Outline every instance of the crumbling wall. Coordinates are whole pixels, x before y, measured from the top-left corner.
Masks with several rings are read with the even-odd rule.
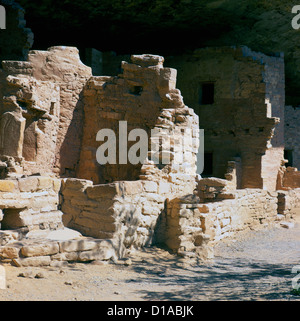
[[[131,56],[132,63],[122,62],[124,73],[116,77],[91,77],[84,90],[85,121],[78,175],[82,180],[67,180],[62,190],[63,203],[62,208],[67,226],[80,230],[86,235],[92,235],[96,237],[114,239],[119,248],[132,246],[139,247],[162,241],[165,226],[164,214],[166,198],[171,199],[194,191],[196,184],[196,166],[199,143],[198,118],[192,110],[184,105],[180,91],[175,88],[176,80],[176,70],[162,67],[163,57],[150,55]],[[148,152],[138,164],[131,164],[127,158],[127,164],[98,164],[96,155],[97,149],[102,144],[96,141],[97,132],[102,129],[112,130],[116,135],[116,147],[118,152],[120,121],[126,121],[127,130],[142,129],[148,134]],[[188,128],[190,133],[184,137],[184,144],[179,144]],[[156,149],[152,149],[151,141],[156,141]],[[83,187],[80,182],[87,182]],[[107,217],[102,220],[103,214]]]
[[[277,193],[259,189],[245,189],[233,191],[233,199],[225,199],[221,201],[210,202],[201,204],[199,199],[194,195],[188,195],[184,197],[170,201],[168,205],[167,217],[166,244],[176,252],[184,256],[191,257],[195,256],[205,258],[209,258],[213,257],[213,246],[223,239],[233,237],[237,233],[249,229],[256,229],[267,225],[272,226],[277,220],[277,208],[278,204]],[[215,184],[216,189],[219,184]]]
[[[45,51],[30,51],[27,61],[2,61],[3,70],[0,69],[1,92],[0,109],[0,153],[3,161],[7,162],[9,158],[14,158],[15,166],[7,166],[6,171],[19,174],[52,173],[74,177],[78,165],[80,152],[84,114],[81,96],[82,89],[91,74],[91,69],[81,63],[77,49],[72,47],[52,47]]]
[[[91,77],[84,89],[84,97],[85,119],[78,175],[79,178],[91,180],[96,184],[110,182],[118,180],[136,180],[140,178],[154,180],[165,179],[170,181],[174,175],[174,182],[180,180],[191,183],[191,188],[194,184],[193,180],[196,174],[196,164],[199,141],[198,118],[190,107],[185,106],[179,90],[175,88],[176,82],[176,70],[163,67],[163,57],[150,55],[132,56],[132,63],[122,62],[124,72],[117,77]],[[137,164],[131,164],[127,157],[122,165],[119,156],[120,148],[124,148],[127,153],[135,142],[127,141],[127,137],[120,137],[120,121],[126,121],[125,135],[133,129],[143,129],[147,134],[149,155],[145,155]],[[97,149],[102,144],[96,141],[97,132],[102,129],[113,130],[116,137],[116,163],[98,164],[96,156]],[[183,149],[175,150],[185,129],[190,129],[190,136],[186,141]],[[151,141],[157,139],[152,134],[151,130],[155,130],[157,136],[162,136],[162,142],[157,143],[157,152],[151,149]],[[159,164],[152,164],[154,158],[159,160]],[[170,162],[163,162],[167,157]],[[124,144],[128,144],[127,149]]]
[[[37,80],[43,80],[52,82],[60,87],[60,115],[59,128],[57,134],[56,150],[55,153],[56,159],[54,172],[62,176],[75,176],[76,171],[79,159],[81,143],[84,113],[81,93],[86,81],[91,77],[91,68],[84,65],[80,60],[78,49],[73,47],[52,47],[45,51],[31,51],[28,57],[28,61],[34,66],[33,75]]]
[[[201,220],[201,214],[198,209],[199,203],[199,198],[195,195],[191,194],[178,198],[176,198],[167,202],[166,221],[166,229],[163,238],[163,242],[174,252],[185,258],[192,259],[204,259],[204,260],[213,258],[213,250],[209,244],[210,239],[210,235],[205,234],[203,227],[203,223]]]
[[[248,229],[253,229],[261,227],[271,226],[276,222],[277,218],[278,196],[277,192],[273,192],[257,189],[245,189],[235,191],[235,198],[213,203],[206,203],[197,207],[202,214],[201,218],[203,223],[203,229],[205,233],[210,235],[212,243],[216,243],[224,238],[234,236],[235,233]]]
[[[298,188],[294,188],[296,189],[292,189],[284,191],[282,190],[278,191],[278,213],[283,216],[283,218],[288,220],[292,218],[292,219],[296,217],[298,215],[299,217],[300,209],[300,189]]]
[[[234,190],[235,192],[236,188],[230,181],[224,179],[214,178],[203,178],[198,181],[197,188],[197,195],[199,196],[201,204],[202,203],[211,202],[224,200],[225,199],[234,199],[235,197]]]
[[[188,55],[168,58],[167,63],[178,70],[178,87],[181,91],[188,106],[192,107],[199,116],[200,126],[205,132],[205,152],[212,155],[212,172],[206,175],[223,178],[227,169],[227,162],[236,157],[241,157],[242,174],[240,186],[244,188],[266,188],[276,190],[276,176],[283,158],[283,122],[279,123],[279,116],[283,118],[284,96],[284,62],[282,57],[268,57],[262,54],[255,53],[245,47],[237,48],[229,47],[199,49]]]
[[[55,161],[56,139],[59,126],[60,106],[60,94],[59,87],[49,81],[43,81],[37,80],[19,69],[27,63],[10,61],[3,61],[3,71],[0,70],[0,77],[2,85],[0,91],[3,98],[0,102],[0,158],[7,166],[2,173],[2,178],[9,174],[36,173],[50,173]],[[13,158],[16,164],[12,166],[8,164],[10,158]],[[33,69],[27,68],[28,74]]]
[[[151,245],[156,231],[158,220],[164,208],[165,199],[168,194],[170,186],[166,184],[149,181],[123,181],[107,184],[93,185],[92,181],[73,179],[67,179],[63,182],[62,189],[62,204],[61,208],[64,213],[63,218],[64,225],[77,230],[86,235],[92,236],[101,239],[110,239],[117,250],[120,257],[124,256],[125,249],[132,247],[139,248],[143,246]]]
[[[281,190],[285,190],[296,189],[300,187],[300,173],[297,168],[293,167],[286,167],[288,168],[282,167],[282,171],[280,177],[280,185],[278,189]]]

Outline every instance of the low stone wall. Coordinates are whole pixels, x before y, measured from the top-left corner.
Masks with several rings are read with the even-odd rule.
[[[0,216],[2,227],[0,234],[0,262],[12,262],[16,266],[43,265],[58,265],[65,261],[84,261],[118,259],[126,256],[126,249],[147,246],[154,244],[162,244],[185,258],[202,259],[213,258],[213,245],[226,238],[234,237],[237,232],[271,225],[284,218],[292,219],[300,209],[300,189],[272,192],[259,189],[249,189],[235,190],[224,180],[213,178],[203,179],[198,182],[198,191],[201,197],[195,194],[175,196],[177,185],[165,180],[157,181],[146,180],[130,181],[120,181],[108,184],[93,185],[92,181],[72,178],[61,179],[39,176],[32,176],[20,179],[0,181]],[[78,236],[65,240],[39,235],[32,237],[28,236],[31,232],[46,233],[63,231],[67,227],[80,232]]]
[[[191,256],[195,255],[201,258],[211,258],[213,254],[211,247],[224,238],[234,237],[235,233],[248,229],[252,229],[267,225],[271,225],[277,221],[277,192],[269,192],[265,190],[257,189],[246,189],[242,190],[231,191],[234,199],[227,199],[205,203],[200,203],[200,199],[195,195],[190,195],[172,200],[168,204],[167,208],[166,239],[165,244],[174,251],[182,255]]]
[[[230,199],[219,202],[202,204],[197,207],[201,215],[202,228],[204,233],[210,235],[211,244],[214,244],[223,239],[229,237],[234,237],[235,233],[248,229],[254,229],[262,226],[275,224],[277,217],[277,209],[278,205],[277,192],[271,192],[259,189],[245,189],[234,191],[235,199],[231,200]]]
[[[199,198],[195,195],[190,194],[184,197],[177,198],[167,202],[166,224],[164,243],[170,249],[183,257],[207,259],[213,257],[213,252],[210,246],[208,246],[208,241],[210,240],[210,236],[205,234],[202,225],[201,214],[198,209],[199,205]]]
[[[282,215],[287,219],[293,219],[296,215],[300,215],[300,188],[295,189],[283,191],[283,190],[278,191],[278,214]]]
[[[169,191],[170,187],[167,182],[141,181],[123,181],[107,184],[93,185],[92,181],[75,179],[63,179],[61,192],[62,200],[63,221],[65,226],[75,229],[86,235],[102,239],[107,239],[111,240],[117,249],[119,257],[122,257],[126,248],[134,247],[138,248],[151,244],[155,234],[158,219],[161,213],[164,209],[165,196]]]
[[[14,229],[26,227],[30,230],[33,229],[55,229],[63,227],[62,222],[62,212],[58,210],[59,200],[59,192],[61,184],[59,179],[41,176],[31,176],[31,177],[9,180],[0,180],[0,217],[1,229]]]
[[[297,168],[293,167],[287,167],[282,176],[282,186],[281,186],[283,190],[286,190],[300,188],[300,173]]]

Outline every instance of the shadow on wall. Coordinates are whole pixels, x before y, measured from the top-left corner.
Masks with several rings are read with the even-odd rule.
[[[81,144],[83,133],[84,114],[83,105],[83,94],[82,91],[79,95],[78,100],[74,109],[72,113],[71,119],[59,151],[60,159],[59,158],[60,174],[59,172],[60,177],[76,177],[76,175],[80,157],[80,152]]]

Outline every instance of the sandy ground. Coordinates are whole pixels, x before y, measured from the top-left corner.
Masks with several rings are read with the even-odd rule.
[[[7,301],[135,301],[163,300],[174,301],[179,300],[184,301],[247,300],[274,300],[289,301],[300,300],[300,296],[291,293],[293,279],[297,274],[292,274],[292,267],[299,265],[300,275],[300,222],[296,222],[295,227],[289,229],[278,227],[241,234],[236,239],[224,242],[215,248],[215,258],[210,262],[193,266],[183,266],[181,261],[175,256],[162,249],[154,248],[132,253],[132,264],[127,265],[115,264],[89,264],[78,263],[59,268],[21,268],[5,265],[7,288],[0,291],[0,301]]]

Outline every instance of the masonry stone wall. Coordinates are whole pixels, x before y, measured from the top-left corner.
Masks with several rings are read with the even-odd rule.
[[[165,232],[160,242],[164,244],[174,252],[184,257],[192,260],[196,259],[204,259],[204,260],[213,258],[213,250],[209,243],[210,239],[210,235],[206,234],[203,228],[203,223],[201,220],[201,214],[198,209],[199,205],[199,199],[195,194],[191,194],[182,197],[176,198],[167,202],[167,210],[165,214]]]
[[[125,249],[132,247],[138,248],[151,245],[155,234],[159,217],[164,209],[165,197],[168,193],[169,186],[163,183],[158,184],[152,181],[123,181],[107,184],[93,185],[92,181],[72,179],[67,179],[63,182],[62,189],[62,211],[64,212],[63,219],[64,225],[79,231],[85,235],[92,236],[99,239],[107,239],[111,240],[117,249],[120,257],[124,256]]]
[[[59,209],[59,200],[60,180],[55,178],[40,176],[31,176],[33,177],[22,178],[15,180],[0,180],[0,219],[1,229],[14,229],[25,228],[26,230],[41,229],[56,229],[62,227],[62,213]]]
[[[205,129],[205,152],[213,152],[213,170],[218,177],[200,177],[197,173],[197,156],[199,145],[199,118],[193,109],[185,105],[181,92],[176,86],[176,69],[164,67],[164,58],[156,55],[131,55],[131,62],[122,62],[122,72],[116,76],[92,76],[90,68],[81,63],[77,48],[62,47],[50,47],[47,51],[30,51],[27,61],[3,61],[0,73],[1,88],[0,113],[0,175],[5,180],[0,180],[0,215],[3,230],[0,234],[0,260],[20,266],[33,265],[54,265],[67,261],[84,261],[117,259],[125,256],[127,249],[160,244],[187,258],[204,259],[213,257],[213,246],[218,242],[240,231],[271,225],[282,218],[291,219],[296,213],[300,203],[297,189],[298,171],[292,168],[284,169],[283,152],[283,113],[283,95],[282,57],[267,57],[245,48],[212,48],[195,51],[192,63],[189,59],[179,61],[179,72],[183,74],[180,83],[187,99],[200,116],[200,127]],[[147,134],[148,147],[138,163],[120,161],[119,144],[128,153],[137,141],[128,138],[131,130],[142,130]],[[97,140],[97,133],[104,128],[115,135],[116,163],[99,164],[96,152],[103,143]],[[199,85],[208,82],[216,87],[212,104],[199,104]],[[71,239],[63,240],[50,234],[67,228],[76,230]],[[126,123],[125,133],[120,131],[120,124]],[[39,241],[26,240],[31,234]],[[35,174],[50,172],[49,176]],[[61,181],[55,175],[64,177]]]
[[[300,119],[300,109],[297,107],[289,106],[285,106],[285,126],[284,131],[285,131],[284,135],[285,139],[285,150],[289,151],[291,157],[289,166],[295,167],[299,169],[300,167],[300,140],[298,128]]]
[[[294,189],[287,190],[283,191],[283,190],[278,191],[278,213],[288,220],[288,219],[295,218],[300,212],[300,191],[299,187]]]
[[[203,48],[185,56],[171,57],[167,60],[167,64],[178,70],[178,87],[181,91],[187,104],[194,109],[199,116],[200,128],[204,128],[205,136],[205,152],[212,155],[212,172],[205,175],[223,178],[227,168],[227,162],[236,157],[241,157],[242,174],[240,186],[244,188],[259,188],[276,189],[276,177],[273,173],[278,171],[283,158],[283,148],[284,68],[283,57],[269,57],[265,55],[253,52],[249,48],[220,47],[216,48]],[[206,84],[210,84],[210,92],[205,94],[205,88]],[[209,96],[209,101],[201,101],[205,95]]]
[[[84,89],[84,98],[85,118],[79,167],[78,177],[90,180],[97,184],[110,182],[118,180],[136,180],[140,178],[144,179],[148,172],[155,176],[163,177],[170,180],[173,174],[179,179],[179,173],[193,178],[196,173],[196,155],[198,151],[199,139],[198,117],[191,108],[186,107],[180,92],[176,87],[176,70],[163,67],[164,58],[160,56],[146,55],[132,55],[132,63],[122,62],[123,73],[116,77],[91,77]],[[121,137],[119,129],[120,121],[126,121],[126,134],[135,129],[143,129],[147,134],[149,156],[145,155],[137,164],[131,164],[127,157],[123,165],[119,160],[119,145],[128,152],[135,142],[131,141],[127,142],[127,138]],[[97,162],[96,153],[101,143],[96,141],[97,133],[102,129],[112,130],[116,136],[117,159],[116,164],[109,163],[101,165]],[[189,139],[182,150],[176,150],[181,133],[187,129],[191,131]],[[157,143],[157,151],[151,149],[151,143],[157,138],[150,133],[154,129],[162,141]],[[160,164],[166,164],[162,170],[150,161],[156,158]],[[167,157],[170,162],[163,162]]]
[[[228,238],[232,238],[241,231],[274,225],[277,220],[277,209],[278,205],[277,192],[269,192],[265,190],[257,189],[245,189],[233,191],[231,199],[220,200],[213,202],[200,203],[199,198],[195,195],[188,195],[184,197],[175,199],[168,203],[165,243],[174,251],[184,256],[191,257],[213,258],[213,246],[224,239]],[[218,183],[214,185],[217,188]]]
[[[198,208],[202,214],[203,228],[206,234],[210,234],[212,243],[216,243],[226,237],[234,237],[235,233],[248,229],[253,229],[266,226],[265,224],[271,225],[275,223],[277,219],[277,209],[278,205],[277,192],[270,192],[265,190],[255,189],[245,189],[235,191],[235,198],[214,203],[206,203]]]
[[[176,192],[176,188],[174,184],[162,181],[157,182],[148,180],[130,181],[122,181],[105,184],[93,185],[92,181],[80,179],[65,179],[62,184],[61,197],[61,209],[64,214],[62,218],[64,225],[68,227],[79,231],[84,235],[91,236],[100,239],[106,239],[111,240],[118,251],[118,256],[123,257],[126,249],[131,247],[138,248],[158,243],[160,244],[165,242],[166,224],[166,202],[171,199]]]
[[[96,185],[86,187],[78,199],[68,199],[68,188],[62,191],[64,201],[62,209],[71,218],[67,225],[77,229],[88,235],[111,238],[126,248],[131,246],[138,247],[150,245],[154,242],[160,242],[164,232],[165,222],[163,214],[165,210],[165,200],[192,193],[196,185],[196,166],[199,143],[198,118],[190,107],[185,106],[179,90],[175,88],[176,82],[176,70],[163,67],[163,57],[150,55],[133,55],[131,59],[132,63],[122,62],[123,73],[116,77],[91,77],[84,90],[85,119],[78,177]],[[97,132],[102,129],[111,129],[117,136],[116,145],[117,149],[122,137],[119,137],[119,127],[120,121],[126,121],[127,131],[135,129],[144,129],[148,136],[148,152],[139,164],[131,164],[128,160],[126,165],[121,163],[100,165],[97,161],[96,152],[101,143],[96,141]],[[101,217],[97,222],[97,210],[93,214],[85,212],[91,202],[89,190],[99,191],[96,208],[100,208],[110,216],[111,221],[110,230],[106,230],[106,225],[101,223]],[[112,188],[115,192],[106,199],[105,190]],[[190,134],[185,136],[183,145],[179,144],[183,134],[188,129]],[[152,149],[154,141],[156,148]],[[151,130],[155,130],[155,136]],[[79,216],[74,217],[75,213]]]

